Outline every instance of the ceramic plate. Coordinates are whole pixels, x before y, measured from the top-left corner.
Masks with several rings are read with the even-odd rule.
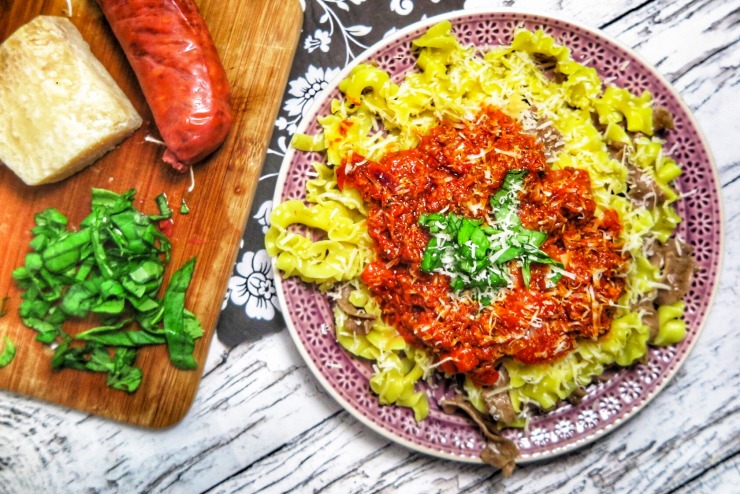
[[[632,52],[600,33],[573,23],[541,15],[508,11],[472,13],[468,11],[432,18],[398,32],[370,49],[345,69],[317,102],[298,131],[311,134],[319,132],[315,117],[329,113],[331,99],[339,95],[336,85],[356,63],[371,61],[397,78],[413,67],[415,60],[410,48],[412,40],[424,33],[428,27],[444,19],[451,20],[456,35],[462,44],[483,47],[510,43],[515,28],[543,29],[569,48],[576,60],[596,68],[603,80],[611,81],[636,93],[649,89],[657,105],[668,108],[675,117],[675,130],[670,133],[666,146],[685,171],[677,183],[686,196],[676,205],[684,221],[676,232],[693,246],[700,269],[686,298],[688,331],[685,340],[675,346],[650,350],[648,362],[611,374],[605,382],[589,387],[587,396],[576,406],[565,404],[550,412],[532,417],[528,430],[508,430],[504,432],[520,449],[520,463],[547,458],[570,451],[596,440],[633,416],[661,391],[678,369],[695,343],[706,319],[717,283],[722,250],[722,219],[717,177],[708,148],[690,112],[665,80]],[[380,405],[369,389],[370,366],[344,353],[333,337],[333,318],[329,303],[316,289],[295,279],[277,279],[277,286],[284,316],[293,338],[309,367],[333,397],[359,420],[390,439],[416,450],[440,457],[480,463],[478,456],[485,443],[477,428],[464,418],[445,414],[433,406],[427,419],[417,424],[410,409]],[[305,198],[305,184],[312,162],[322,158],[317,154],[290,151],[285,157],[274,201]],[[429,394],[440,393],[444,388],[428,387]]]

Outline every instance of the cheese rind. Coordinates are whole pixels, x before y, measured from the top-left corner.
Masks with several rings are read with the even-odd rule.
[[[85,168],[117,145],[141,126],[142,120],[129,100],[106,69],[92,53],[89,46],[75,26],[66,17],[38,16],[20,28],[0,45],[0,156],[1,160],[29,186],[59,181]]]

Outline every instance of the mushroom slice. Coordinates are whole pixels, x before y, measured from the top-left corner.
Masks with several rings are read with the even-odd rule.
[[[480,429],[486,440],[486,446],[480,454],[481,460],[500,469],[505,477],[510,476],[515,468],[515,461],[519,453],[518,449],[515,443],[499,434],[495,423],[488,417],[480,412],[468,401],[461,395],[457,394],[454,398],[445,398],[439,401],[444,413],[451,414],[458,410],[466,413]]]
[[[496,423],[506,426],[511,425],[516,417],[516,412],[511,401],[509,393],[505,389],[509,384],[509,376],[503,365],[499,373],[499,378],[494,387],[483,390],[482,396],[488,408],[489,414]]]
[[[499,391],[497,392],[484,392],[483,395],[486,404],[489,408],[489,412],[493,419],[502,424],[508,426],[514,421],[516,414],[508,392],[504,391]]]
[[[349,286],[344,286],[341,290],[339,296],[336,301],[338,308],[348,316],[346,327],[356,333],[361,334],[365,334],[369,333],[377,316],[370,314],[363,309],[355,306],[349,301],[351,290]]]
[[[653,264],[660,267],[663,275],[662,283],[668,287],[658,289],[656,300],[658,305],[669,305],[681,300],[691,287],[691,280],[698,267],[692,255],[693,250],[690,245],[674,237],[670,239],[664,244],[656,244],[653,255],[650,260]]]
[[[672,113],[664,107],[655,107],[653,114],[654,129],[656,132],[664,130],[674,130],[675,127]]]
[[[651,209],[665,202],[667,198],[665,193],[654,179],[647,173],[634,164],[627,164],[628,170],[628,175],[627,182],[629,186],[628,196],[635,205]]]
[[[638,303],[634,308],[638,310],[642,317],[642,321],[649,329],[649,341],[651,341],[657,336],[659,328],[659,323],[657,313],[653,299],[649,298],[645,298]]]

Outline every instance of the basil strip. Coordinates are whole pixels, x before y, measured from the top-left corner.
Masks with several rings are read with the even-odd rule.
[[[82,337],[79,335],[75,338],[97,343],[102,345],[114,347],[121,347],[136,348],[144,346],[166,344],[165,338],[145,331],[134,330],[122,331],[105,334],[88,334]]]
[[[16,347],[12,341],[6,336],[4,338],[4,346],[3,350],[0,354],[0,368],[4,367],[10,364],[14,358],[16,354]]]
[[[185,297],[195,266],[195,258],[192,258],[177,271],[173,275],[165,292],[164,299],[164,312],[163,317],[166,341],[171,361],[175,367],[182,369],[197,369],[197,364],[192,354],[194,349],[194,340],[186,330],[185,317]]]
[[[143,379],[143,373],[140,368],[133,366],[137,355],[135,350],[127,348],[118,348],[115,352],[106,380],[107,385],[113,388],[131,393],[139,387]]]
[[[151,218],[153,220],[160,220],[172,218],[173,212],[171,209],[166,195],[164,194],[159,194],[155,200],[159,209],[160,213],[159,215],[152,215]]]

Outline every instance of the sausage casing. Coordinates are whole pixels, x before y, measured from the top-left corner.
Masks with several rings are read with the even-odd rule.
[[[226,73],[208,29],[193,0],[97,0],[114,33],[135,73],[161,136],[167,148],[162,159],[181,172],[210,154],[224,142],[233,122],[230,101],[230,88]]]

